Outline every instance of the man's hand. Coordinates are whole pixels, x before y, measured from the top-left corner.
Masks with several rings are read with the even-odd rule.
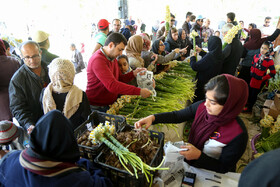
[[[143,71],[147,71],[147,69],[145,68],[136,68],[133,72],[134,77],[136,77],[139,72]],[[146,73],[141,74],[143,75]]]
[[[34,125],[30,125],[28,129],[27,130],[28,134],[30,134],[34,128],[35,126]]]
[[[140,93],[141,97],[146,98],[150,96],[151,96],[152,92],[146,88],[142,88],[144,89],[141,89]]]

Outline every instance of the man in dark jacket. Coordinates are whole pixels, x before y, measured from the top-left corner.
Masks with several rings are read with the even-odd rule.
[[[50,64],[53,59],[58,58],[58,56],[49,52],[48,50],[50,46],[49,35],[49,34],[43,31],[37,31],[33,37],[32,39],[39,44],[40,48],[40,49],[42,52],[41,58],[43,62],[44,62],[48,65]]]
[[[239,40],[238,38],[238,34],[237,33],[235,37],[232,41],[232,43],[228,44],[227,45],[224,49],[223,52],[223,66],[221,74],[222,73],[231,74],[231,75],[235,75],[236,69],[239,63],[243,52],[243,48],[242,44]],[[222,31],[224,37],[233,26],[233,24],[229,23],[225,24],[227,25],[224,25]]]
[[[189,37],[191,27],[190,22],[190,16],[194,13],[190,12],[187,12],[186,16],[186,20],[182,26],[182,29],[184,29],[188,37]]]
[[[202,33],[202,29],[203,21],[204,17],[202,15],[198,15],[198,16],[195,23],[191,29],[190,32],[194,31],[193,30],[197,32],[198,34],[195,39],[196,39],[196,45],[201,48],[202,46],[202,42],[207,42],[207,38],[205,38],[203,39]]]
[[[41,91],[50,81],[48,74],[48,70],[46,64],[41,61],[41,55],[42,53],[39,46],[36,42],[32,41],[26,41],[21,45],[20,49],[22,58],[24,63],[13,76],[10,82],[9,88],[10,108],[13,115],[17,120],[21,126],[22,126],[30,133],[33,129],[37,121],[43,114],[40,104],[39,100]]]

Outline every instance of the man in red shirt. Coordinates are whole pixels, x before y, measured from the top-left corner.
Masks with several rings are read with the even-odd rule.
[[[121,55],[127,44],[127,40],[122,34],[118,33],[111,33],[106,40],[104,46],[94,53],[89,60],[87,70],[87,84],[86,93],[92,109],[101,111],[105,112],[109,109],[109,105],[115,102],[120,94],[127,95],[140,95],[144,98],[150,97],[151,93],[148,89],[144,89],[138,88],[134,86],[126,84],[136,77],[137,73],[146,69],[144,68],[139,68],[126,74],[122,74],[119,68],[118,63],[116,59],[117,56]]]

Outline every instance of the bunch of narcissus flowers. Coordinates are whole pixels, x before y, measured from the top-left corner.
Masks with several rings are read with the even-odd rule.
[[[91,140],[92,144],[97,145],[95,144],[102,143],[96,138],[96,134],[97,134],[101,136],[103,136],[104,133],[107,132],[111,134],[114,134],[115,132],[115,125],[110,125],[110,122],[109,121],[105,121],[105,125],[102,124],[104,123],[101,123],[95,128],[91,131],[89,136],[89,140]]]
[[[224,47],[228,44],[231,44],[233,39],[236,35],[238,32],[238,31],[242,29],[241,25],[235,25],[237,26],[233,26],[227,33],[223,38],[224,44],[223,48]]]
[[[166,32],[170,31],[169,30],[169,26],[170,28],[169,23],[171,18],[170,17],[170,9],[168,4],[166,7],[166,15],[165,19],[166,25]]]

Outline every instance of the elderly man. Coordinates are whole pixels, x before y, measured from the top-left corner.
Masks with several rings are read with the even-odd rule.
[[[43,62],[44,62],[48,65],[54,59],[58,57],[58,56],[49,52],[48,50],[50,47],[49,34],[43,31],[39,31],[41,30],[38,31],[37,30],[32,39],[39,44],[40,48],[40,49],[42,52],[41,58]]]
[[[30,134],[33,129],[37,121],[43,114],[40,104],[39,99],[41,91],[50,81],[48,73],[47,65],[41,61],[41,55],[42,53],[39,46],[36,42],[32,41],[26,41],[21,45],[20,49],[22,58],[24,63],[13,76],[10,82],[9,88],[10,108],[13,115],[17,120],[21,126],[23,126]]]
[[[210,19],[205,19],[204,24],[202,27],[202,36],[203,40],[205,38],[207,38],[207,40],[211,37],[209,36],[213,36],[214,34],[214,30],[209,27],[210,25]]]
[[[140,95],[144,98],[148,97],[152,94],[147,88],[143,89],[130,85],[126,84],[135,78],[138,72],[144,70],[144,68],[140,68],[130,72],[126,74],[122,74],[119,68],[116,58],[121,55],[127,44],[126,38],[120,33],[115,33],[115,32],[108,36],[105,42],[104,47],[101,48],[93,54],[89,61],[87,69],[87,84],[86,93],[92,109],[101,111],[105,112],[109,109],[109,105],[113,104],[117,99],[120,94],[127,95]]]

